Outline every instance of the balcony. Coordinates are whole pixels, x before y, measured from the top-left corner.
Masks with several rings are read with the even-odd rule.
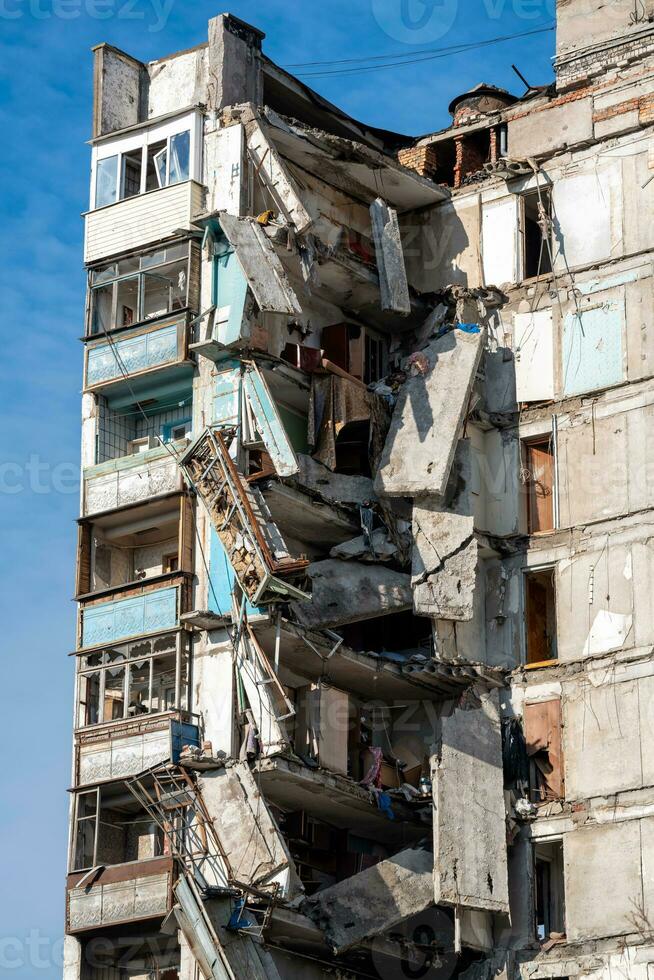
[[[180,490],[182,485],[182,477],[175,458],[163,447],[156,448],[106,461],[84,469],[83,515],[93,514],[137,503]],[[189,445],[186,440],[179,440],[171,443],[171,448],[178,453]]]
[[[180,625],[180,615],[191,610],[192,577],[188,572],[157,575],[145,584],[140,582],[118,589],[113,589],[80,603],[78,638],[79,649],[87,649],[115,643],[131,637],[144,636],[174,629]]]
[[[89,212],[85,216],[85,263],[90,264],[110,256],[137,249],[172,237],[181,230],[194,230],[194,216],[203,211],[205,188],[195,180],[188,180],[121,200]]]
[[[199,745],[199,730],[197,725],[189,723],[190,715],[183,711],[175,711],[157,715],[140,715],[136,717],[85,728],[77,733],[75,748],[75,773],[77,786],[87,786],[110,780],[121,779],[138,774],[151,767],[168,762],[178,763],[183,745]]]
[[[164,917],[172,909],[172,889],[174,877],[174,866],[172,857],[162,857],[156,859],[100,868],[95,876],[80,889],[79,884],[89,875],[85,871],[68,875],[66,910],[66,930],[69,935],[92,929]]]
[[[188,359],[188,335],[189,313],[163,318],[154,324],[148,323],[116,335],[112,339],[100,338],[88,342],[86,350],[84,380],[85,389],[109,397],[117,396],[123,391],[138,394],[147,376],[147,384],[172,382],[192,375],[193,362]],[[129,375],[129,386],[125,378],[125,374]]]

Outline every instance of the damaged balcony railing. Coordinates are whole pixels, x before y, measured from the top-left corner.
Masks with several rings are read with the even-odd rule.
[[[227,856],[218,837],[201,795],[190,776],[173,764],[164,764],[146,771],[126,781],[129,790],[163,832],[172,855],[180,861],[186,872],[190,875],[204,897],[210,896],[214,890],[224,890],[230,887],[231,870]]]
[[[276,527],[267,516],[265,503],[255,488],[249,485],[238,471],[229,453],[229,448],[236,434],[235,428],[209,427],[204,432],[183,457],[180,464],[187,480],[205,504],[232,567],[246,596],[253,604],[272,603],[283,598],[308,599],[308,595],[291,582],[304,573],[308,563],[306,559],[294,559],[287,552]]]

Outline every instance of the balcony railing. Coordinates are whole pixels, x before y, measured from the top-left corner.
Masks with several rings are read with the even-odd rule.
[[[180,490],[182,486],[181,472],[173,455],[165,447],[157,447],[143,452],[107,461],[84,469],[83,516],[94,514],[145,501],[151,498]],[[171,444],[171,449],[178,453],[188,446],[188,440],[179,440]]]
[[[169,762],[177,763],[183,746],[190,744],[199,746],[199,729],[188,712],[175,711],[157,715],[141,716],[79,730],[76,737],[76,782],[78,786],[93,785],[105,781],[125,778],[142,772],[158,764]]]
[[[85,217],[85,263],[90,264],[110,256],[137,249],[149,244],[165,240],[181,229],[190,230],[193,226],[193,217],[202,211],[205,191],[203,186],[195,181],[189,180],[128,198],[87,213]]]
[[[179,615],[191,609],[191,576],[186,574],[178,575],[167,574],[146,582],[140,582],[109,591],[110,598],[99,597],[80,602],[79,637],[79,650],[99,647],[133,637],[175,629],[180,623]]]
[[[185,312],[163,317],[153,324],[145,323],[137,327],[114,334],[110,339],[102,336],[87,342],[85,365],[85,389],[108,395],[112,394],[125,384],[125,374],[129,375],[131,387],[138,383],[139,376],[146,375],[150,380],[156,372],[156,381],[160,381],[192,370],[192,363],[187,360],[189,314]]]
[[[88,873],[80,872],[69,874],[67,882],[66,925],[69,934],[102,927],[164,917],[172,908],[174,865],[172,857],[163,857],[149,860],[102,868],[89,880]],[[78,887],[86,877],[83,887]]]

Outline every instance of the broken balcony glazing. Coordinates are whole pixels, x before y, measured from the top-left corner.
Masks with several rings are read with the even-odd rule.
[[[89,307],[86,332],[88,336],[102,335],[113,330],[131,326],[197,305],[197,290],[193,281],[198,274],[199,254],[198,248],[188,241],[182,241],[121,259],[93,268],[89,274]]]
[[[189,674],[189,655],[184,635],[174,632],[129,643],[103,648],[78,658],[78,676],[76,722],[78,728],[82,728],[188,708]]]

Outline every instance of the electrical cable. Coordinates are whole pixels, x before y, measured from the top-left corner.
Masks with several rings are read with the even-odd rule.
[[[316,71],[298,72],[297,78],[320,78],[332,76],[349,76],[374,71],[423,63],[490,47],[507,41],[549,32],[555,29],[554,24],[550,26],[516,34],[445,48],[435,49],[430,53],[424,53],[402,60],[389,61],[381,64],[361,65],[350,67],[320,69]],[[323,63],[327,65],[347,64],[349,62],[341,62],[335,61]],[[387,57],[402,58],[402,54]]]

